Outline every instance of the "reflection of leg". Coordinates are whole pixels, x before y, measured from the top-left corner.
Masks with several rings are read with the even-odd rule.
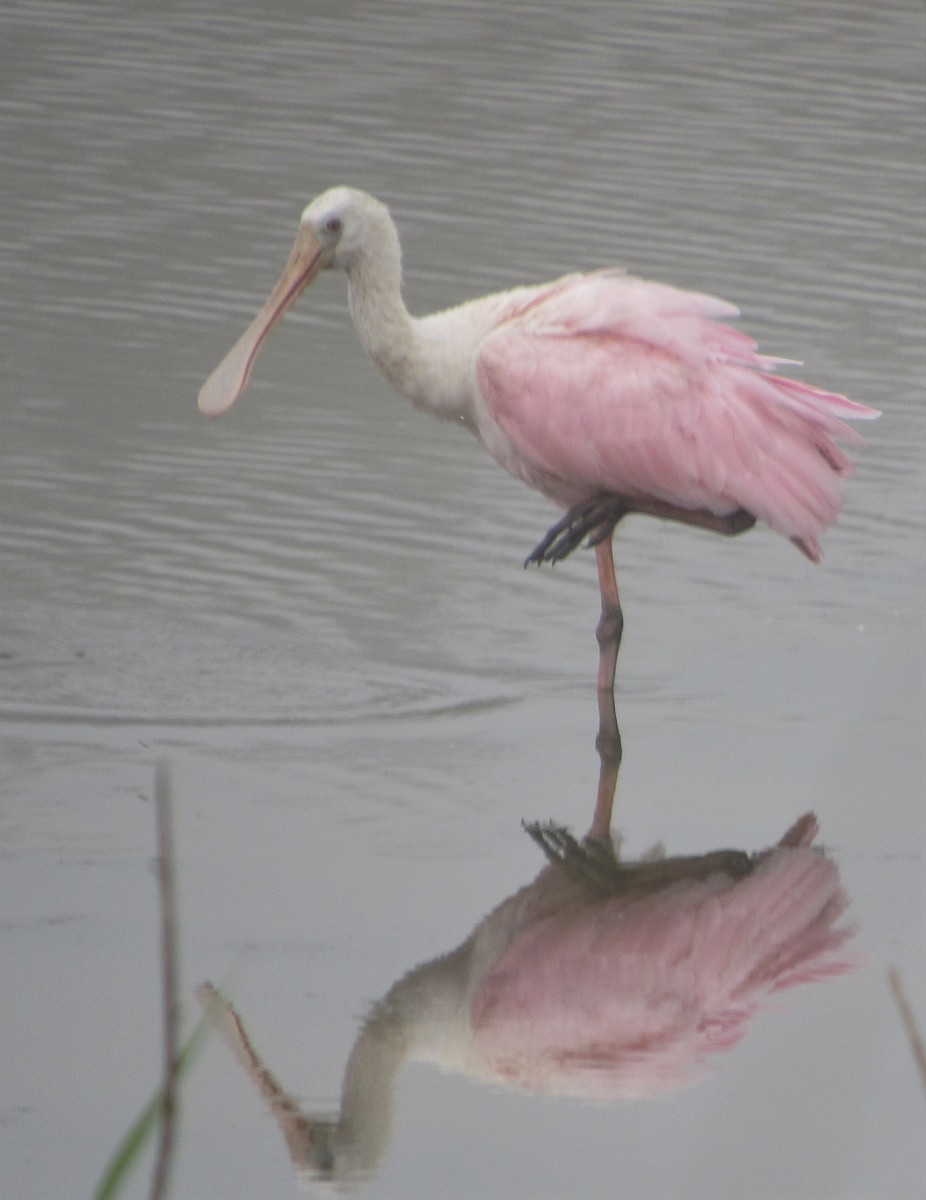
[[[747,877],[764,855],[754,856],[738,850],[720,850],[692,856],[677,856],[651,861],[620,862],[611,839],[597,839],[587,836],[580,844],[566,828],[549,824],[525,824],[525,829],[543,850],[549,860],[558,865],[589,894],[598,896],[643,895],[684,882],[699,882],[722,873],[730,883]]]
[[[616,784],[622,756],[622,746],[615,708],[614,687],[617,660],[623,629],[623,620],[614,568],[612,536],[608,536],[595,545],[601,600],[601,615],[596,631],[599,648],[599,664],[597,682],[599,726],[596,744],[600,759],[600,769],[597,799],[589,837],[605,840],[609,837]]]
[[[595,840],[609,842],[613,807],[622,753],[622,744],[617,723],[613,689],[598,688],[599,728],[596,744],[600,761],[599,778],[595,809],[587,838]]]

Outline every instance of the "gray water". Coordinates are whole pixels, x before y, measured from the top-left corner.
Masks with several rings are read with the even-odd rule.
[[[732,542],[636,518],[617,537],[626,624],[617,691],[625,753],[614,820],[631,855],[662,839],[671,853],[768,846],[811,807],[852,899],[862,965],[853,975],[786,993],[703,1083],[667,1098],[603,1105],[527,1096],[415,1065],[399,1076],[391,1141],[366,1196],[915,1197],[926,1183],[922,1091],[884,973],[898,966],[919,1021],[926,1023],[924,748],[924,13],[914,0],[748,4],[447,2],[138,4],[12,2],[0,12],[0,334],[0,1080],[2,1192],[11,1197],[85,1196],[159,1076],[159,987],[151,799],[154,763],[169,762],[174,793],[186,1028],[201,979],[226,984],[267,1066],[309,1111],[335,1110],[345,1061],[367,1007],[412,965],[449,949],[541,865],[519,821],[549,817],[582,831],[594,805],[597,586],[590,554],[540,572],[519,565],[555,515],[544,501],[502,473],[467,435],[411,411],[365,361],[347,317],[343,278],[318,281],[265,350],[249,392],[219,423],[199,418],[194,395],[277,278],[305,201],[334,182],[365,187],[391,205],[404,240],[407,302],[417,312],[565,271],[611,264],[732,299],[764,351],[803,360],[805,378],[880,408],[817,569],[764,528]],[[255,1088],[218,1038],[197,1061],[183,1096],[175,1197],[289,1196],[299,1188],[281,1136]],[[125,1194],[146,1194],[144,1170]]]

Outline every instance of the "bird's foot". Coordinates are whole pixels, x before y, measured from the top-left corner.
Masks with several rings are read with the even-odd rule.
[[[705,510],[688,509],[662,501],[633,499],[610,493],[603,493],[588,501],[584,501],[572,507],[548,532],[527,558],[524,565],[560,562],[578,548],[587,536],[587,547],[593,547],[611,536],[617,523],[628,513],[640,513],[701,528],[728,536],[735,536],[751,528],[757,519],[745,509],[739,509],[730,514],[718,515]]]
[[[527,558],[524,565],[560,562],[581,545],[584,539],[588,536],[588,546],[592,547],[611,536],[617,523],[630,509],[628,502],[621,497],[610,494],[602,494],[572,507],[561,520],[554,524]]]
[[[524,829],[540,847],[550,862],[559,866],[578,884],[593,895],[607,895],[616,890],[616,881],[620,868],[612,843],[596,838],[587,838],[581,843],[564,827],[549,822],[545,824],[535,823],[523,823]]]
[[[750,874],[762,856],[752,856],[739,850],[719,850],[704,854],[627,862],[619,861],[611,842],[587,836],[581,843],[565,828],[554,824],[524,823],[525,830],[542,849],[550,862],[560,866],[572,880],[593,896],[641,895],[657,891],[681,882],[701,881],[716,873],[724,874],[731,880],[741,879]]]

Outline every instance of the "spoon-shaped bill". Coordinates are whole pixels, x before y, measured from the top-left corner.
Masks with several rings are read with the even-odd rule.
[[[215,417],[225,412],[245,389],[258,353],[273,328],[322,267],[322,247],[315,234],[309,228],[300,228],[288,260],[281,275],[260,311],[245,331],[207,379],[199,393],[198,408],[206,416]]]

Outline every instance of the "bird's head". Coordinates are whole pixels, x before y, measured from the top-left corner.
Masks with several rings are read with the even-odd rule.
[[[367,193],[352,188],[340,186],[330,189],[316,197],[304,210],[300,220],[298,237],[317,244],[318,264],[315,270],[339,268],[349,272],[370,247],[382,242],[386,231],[393,226],[387,207]]]
[[[257,355],[273,328],[321,270],[341,268],[350,274],[372,249],[390,246],[393,255],[398,256],[398,240],[387,208],[367,193],[348,187],[335,187],[319,195],[303,210],[295,241],[284,269],[259,313],[202,387],[197,401],[200,411],[209,416],[217,416],[229,408],[246,386]]]

